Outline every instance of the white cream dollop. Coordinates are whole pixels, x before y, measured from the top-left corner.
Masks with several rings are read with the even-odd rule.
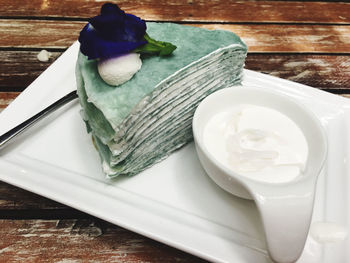
[[[122,84],[126,82],[132,78],[136,72],[140,69],[142,65],[142,61],[140,58],[140,54],[134,53],[130,53],[117,57],[98,61],[98,71],[102,79],[108,84],[113,86],[117,86]]]
[[[307,160],[308,148],[306,140],[300,128],[289,118],[280,112],[270,108],[253,105],[241,104],[219,113],[213,116],[208,122],[203,133],[203,138],[205,146],[210,153],[223,165],[239,174],[261,181],[276,183],[289,181],[302,174],[304,168]]]
[[[51,53],[46,50],[41,50],[37,55],[37,59],[42,62],[48,62],[52,56],[52,53]]]

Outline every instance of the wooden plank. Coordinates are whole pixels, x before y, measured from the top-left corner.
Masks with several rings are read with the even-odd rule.
[[[25,20],[14,20],[0,19],[0,47],[13,48],[11,47],[22,48],[66,48],[72,44],[73,42],[77,40],[79,33],[85,24],[85,22],[57,21]]]
[[[245,68],[265,73],[281,78],[286,79],[317,88],[331,91],[333,90],[338,92],[342,89],[344,93],[349,92],[350,94],[350,56],[320,55],[288,54],[248,54]]]
[[[34,209],[32,210],[45,209],[57,209],[68,208],[62,204],[56,202],[22,189],[0,181],[0,210],[4,211],[7,210],[9,211],[14,210],[27,210]]]
[[[244,22],[303,23],[350,23],[350,3],[340,2],[278,1],[246,1],[224,0],[213,1],[199,0],[180,0],[176,1],[160,0],[125,1],[122,0],[117,2],[126,12],[135,14],[147,20],[168,21],[177,21]],[[98,14],[102,3],[100,1],[88,0],[83,1],[77,0],[67,0],[63,1],[47,0],[18,1],[8,0],[1,0],[0,5],[4,7],[1,11],[0,16],[7,16],[26,17],[30,16],[39,17],[53,17],[86,18],[94,16]]]
[[[195,24],[195,26],[211,29],[223,29],[231,31],[241,36],[248,46],[250,52],[312,52],[343,53],[350,53],[350,27],[345,26],[325,25],[257,25],[253,24],[243,25],[215,24]],[[66,48],[76,41],[80,31],[86,22],[68,21],[57,21],[25,20],[12,20],[0,19],[0,48],[8,48],[12,47],[23,48]]]
[[[250,52],[310,52],[345,53],[350,53],[350,27],[344,26],[303,25],[237,25],[215,24],[207,24],[203,25],[197,25],[208,29],[222,29],[234,32],[241,37],[248,46]]]
[[[262,72],[301,83],[307,85],[321,89],[350,91],[350,55],[327,55],[293,54],[275,54],[251,53],[247,55],[246,64],[246,68],[257,71]],[[0,91],[5,89],[22,90],[26,87],[46,69],[62,52],[52,52],[52,57],[49,62],[39,62],[36,56],[39,51],[0,51],[0,83]],[[6,93],[0,94],[0,108],[4,108],[8,99]]]
[[[84,218],[85,219],[92,218],[92,216],[62,204],[41,196],[17,187],[8,184],[0,181],[0,219],[72,219]],[[1,252],[1,246],[0,249]]]
[[[19,92],[0,92],[0,112],[16,98],[19,94]],[[0,193],[0,200],[2,196]],[[0,201],[1,203],[1,199]]]
[[[46,69],[55,59],[61,55],[61,52],[51,52],[51,58],[46,62],[42,62],[38,60],[37,56],[40,51],[0,51],[0,92],[2,88],[11,88],[15,89],[22,90],[26,87]],[[2,105],[0,102],[0,109]]]
[[[205,262],[205,261],[160,243],[131,232],[124,229],[97,219],[92,219],[88,220],[0,220],[0,236],[1,234],[0,246],[1,262],[117,262],[121,263],[126,262],[130,263],[143,262],[178,262],[182,263],[191,262]]]

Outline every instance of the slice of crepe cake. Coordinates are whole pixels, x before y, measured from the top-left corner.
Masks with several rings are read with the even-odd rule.
[[[78,58],[76,70],[79,97],[82,108],[82,115],[93,138],[102,160],[104,171],[110,178],[121,174],[134,175],[166,157],[175,150],[192,140],[192,130],[191,125],[193,113],[201,100],[211,93],[217,90],[239,84],[242,80],[242,74],[247,48],[240,38],[232,32],[220,30],[209,30],[201,28],[170,23],[156,23],[148,22],[147,27],[147,33],[158,40],[167,40],[178,47],[171,55],[165,57],[155,56],[142,56],[142,68],[128,81],[117,87],[110,86],[103,81],[98,73],[96,60],[88,60],[86,56],[80,53]]]

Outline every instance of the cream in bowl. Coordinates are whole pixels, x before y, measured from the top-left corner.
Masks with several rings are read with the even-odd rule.
[[[248,104],[238,104],[218,113],[210,118],[203,131],[203,142],[206,149],[212,154],[215,159],[228,169],[232,169],[232,171],[255,180],[266,182],[275,183],[287,182],[294,179],[299,176],[304,172],[308,151],[307,143],[302,131],[290,118],[278,111],[271,108]]]
[[[310,110],[278,91],[268,91],[261,88],[240,86],[220,90],[210,95],[202,101],[196,110],[193,120],[193,133],[198,157],[203,167],[212,180],[225,190],[239,197],[254,200],[260,213],[265,232],[267,248],[271,258],[277,262],[295,262],[299,257],[305,244],[311,220],[316,182],[326,157],[327,143],[325,132],[319,121]]]

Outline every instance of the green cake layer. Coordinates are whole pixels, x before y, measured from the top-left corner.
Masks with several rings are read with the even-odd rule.
[[[178,47],[171,56],[165,57],[151,56],[142,58],[142,68],[132,79],[120,86],[114,87],[107,85],[100,77],[97,70],[97,61],[88,59],[80,53],[78,59],[76,71],[79,99],[82,106],[82,115],[88,127],[88,131],[92,133],[101,157],[105,173],[111,177],[123,174],[132,175],[140,172],[154,163],[163,159],[171,153],[188,142],[192,139],[191,124],[194,111],[200,101],[216,90],[238,84],[242,78],[242,71],[247,48],[240,38],[231,32],[219,30],[211,30],[168,23],[147,23],[147,33],[156,39],[165,40],[174,44]]]

